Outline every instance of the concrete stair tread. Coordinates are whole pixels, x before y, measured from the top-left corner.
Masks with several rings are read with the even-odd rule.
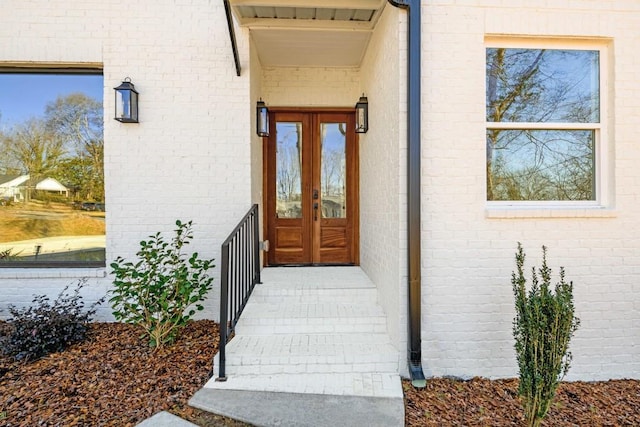
[[[279,374],[229,375],[226,381],[222,382],[211,379],[204,387],[211,389],[269,391],[340,395],[390,397],[397,397],[402,398],[403,394],[400,378],[397,373],[375,372],[362,372],[358,373],[335,373]]]
[[[363,334],[338,333],[334,334],[301,334],[279,335],[256,335],[244,334],[236,336],[228,343],[226,347],[228,351],[240,352],[243,351],[253,351],[258,348],[262,349],[261,354],[267,354],[272,351],[276,351],[280,352],[285,351],[290,352],[296,349],[313,348],[321,347],[328,348],[332,347],[339,348],[359,348],[368,346],[380,349],[386,346],[391,350],[398,352],[390,343],[389,336],[383,333],[373,334]]]
[[[285,319],[290,318],[322,318],[328,320],[332,320],[336,318],[365,317],[376,317],[381,318],[384,322],[385,316],[381,307],[373,304],[333,303],[326,302],[322,303],[293,303],[291,304],[259,302],[247,306],[242,318],[263,318],[268,317]]]
[[[272,288],[277,288],[283,292],[289,292],[293,290],[318,291],[327,290],[341,290],[356,289],[361,290],[372,289],[376,289],[374,284],[370,281],[352,280],[348,281],[342,280],[320,281],[306,280],[286,282],[287,281],[270,281],[267,285],[263,279],[262,283],[256,285],[259,287]]]
[[[302,285],[296,286],[287,286],[281,285],[275,286],[271,284],[257,284],[254,289],[253,293],[257,298],[270,296],[287,297],[296,297],[303,296],[307,297],[320,296],[330,296],[335,298],[344,297],[352,297],[356,295],[361,296],[376,296],[376,288],[367,286],[359,288],[351,287],[312,287],[306,287]],[[353,302],[354,300],[347,300],[344,302]]]
[[[349,348],[315,348],[295,349],[267,354],[256,354],[250,351],[243,352],[234,350],[234,357],[227,360],[226,366],[265,365],[294,364],[306,365],[317,364],[345,364],[349,365],[360,364],[398,362],[398,358],[397,351],[393,352],[391,347],[379,348],[374,352],[368,352],[366,353],[360,350],[371,350],[376,347],[372,345],[362,345]]]
[[[379,323],[377,319],[370,319],[370,322],[359,322],[355,323],[343,322],[324,322],[320,324],[312,321],[302,321],[298,323],[276,319],[263,319],[252,321],[239,323],[236,328],[236,335],[292,335],[296,334],[315,335],[338,333],[344,333],[352,335],[361,334],[386,334],[386,323]],[[368,320],[366,317],[361,320]]]
[[[257,312],[260,316],[240,318],[238,324],[251,325],[279,325],[302,324],[315,325],[338,324],[343,324],[346,326],[358,324],[386,324],[384,316],[370,315],[363,315],[353,316],[339,315],[328,317],[318,315],[314,316],[301,314],[297,316],[291,315],[285,316],[270,315],[267,313],[258,312]]]
[[[331,358],[318,357],[315,363],[305,360],[298,360],[297,363],[292,363],[287,360],[282,361],[282,363],[266,364],[245,364],[239,365],[233,364],[227,365],[226,371],[226,375],[231,377],[249,375],[299,375],[304,376],[312,374],[316,374],[331,375],[335,374],[342,375],[346,374],[379,373],[395,374],[397,370],[397,360],[382,362],[361,363],[337,362],[331,361]]]
[[[365,288],[375,288],[375,286],[359,267],[342,267],[300,268],[275,267],[275,268],[264,269],[261,274],[263,283],[272,284],[284,288],[296,288],[298,287],[307,289],[314,288],[339,288],[341,289],[350,287]]]

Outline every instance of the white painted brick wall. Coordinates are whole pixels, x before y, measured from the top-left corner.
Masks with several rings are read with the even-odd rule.
[[[557,274],[560,264],[566,268],[567,278],[573,281],[577,314],[583,322],[572,343],[574,359],[568,378],[593,380],[639,376],[640,372],[640,256],[640,229],[637,225],[640,203],[638,196],[640,149],[637,143],[640,84],[637,78],[640,61],[638,50],[640,19],[640,3],[633,1],[475,1],[430,1],[424,6],[423,51],[423,310],[423,360],[427,375],[442,375],[502,377],[517,375],[511,331],[514,312],[510,279],[517,241],[522,242],[528,255],[529,267],[539,263],[543,243],[549,247],[548,262]],[[485,199],[484,119],[485,97],[485,35],[508,35],[552,38],[579,37],[596,40],[611,38],[610,87],[606,89],[611,99],[608,137],[613,149],[611,183],[616,203],[609,212],[553,210],[531,210],[513,213],[507,210],[487,211]]]
[[[387,7],[378,23],[362,65],[361,91],[368,95],[370,132],[360,135],[360,244],[361,266],[378,288],[378,300],[387,315],[387,328],[393,344],[400,352],[400,371],[406,373],[407,322],[406,315],[406,215],[402,209],[406,207],[406,98],[401,88],[406,87],[406,40],[402,35],[405,28],[404,22],[405,13],[393,7]]]
[[[120,254],[130,259],[137,250],[139,240],[158,231],[171,233],[176,219],[194,220],[195,240],[189,249],[197,251],[204,257],[220,259],[220,244],[251,205],[251,132],[250,71],[248,67],[248,30],[236,31],[244,70],[242,77],[236,77],[223,4],[206,1],[146,0],[132,3],[119,1],[19,1],[5,2],[0,19],[0,64],[60,62],[74,64],[103,64],[105,92],[105,160],[107,247],[108,262]],[[31,294],[60,288],[85,274],[91,277],[92,288],[87,291],[87,302],[103,295],[111,282],[104,269],[86,271],[70,270],[0,270],[0,307],[16,300],[15,289],[24,290],[30,301]],[[113,120],[113,89],[128,75],[140,93],[140,124],[122,124]],[[219,268],[215,268],[215,291],[211,292],[204,316],[218,318]],[[102,318],[109,319],[108,311]]]
[[[260,236],[264,235],[264,226],[263,215],[264,211],[263,196],[263,138],[258,136],[255,129],[256,117],[256,110],[255,106],[257,102],[262,96],[262,69],[254,43],[250,42],[250,70],[251,112],[251,116],[250,120],[251,126],[250,132],[251,136],[251,170],[252,178],[251,185],[252,203],[257,203],[259,206],[259,214]],[[261,267],[263,263],[265,252],[260,251]]]
[[[262,96],[268,106],[327,107],[353,107],[361,95],[358,91],[360,79],[359,69],[350,67],[263,67]]]

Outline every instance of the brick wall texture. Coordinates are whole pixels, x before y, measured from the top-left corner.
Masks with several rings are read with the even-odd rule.
[[[423,0],[422,5],[422,362],[427,375],[506,377],[517,375],[511,330],[514,313],[510,279],[517,242],[523,242],[531,267],[540,260],[541,246],[547,244],[550,267],[564,266],[574,285],[577,313],[583,322],[572,343],[574,361],[568,379],[638,378],[640,370],[640,229],[636,224],[640,214],[640,150],[637,139],[640,110],[640,53],[640,4],[635,0]],[[371,130],[360,139],[361,266],[378,286],[381,303],[389,317],[388,330],[400,352],[406,348],[406,54],[406,13],[387,4],[360,68],[261,67],[248,29],[235,27],[243,73],[236,77],[222,2],[200,0],[108,1],[7,0],[0,15],[0,66],[80,64],[102,67],[104,78],[107,257],[133,256],[141,239],[157,231],[171,232],[176,219],[194,220],[196,240],[191,247],[203,256],[219,258],[219,245],[253,202],[262,202],[261,140],[255,136],[255,103],[260,96],[274,106],[352,106],[363,91],[370,97]],[[578,47],[605,46],[607,86],[602,89],[607,103],[600,184],[609,190],[604,205],[598,208],[495,208],[485,201],[485,42],[531,39],[543,47],[565,42]],[[109,269],[51,270],[0,269],[0,306],[29,304],[34,293],[57,294],[64,285],[88,276],[87,301],[101,297],[110,287]],[[140,123],[133,126],[112,121],[113,88],[129,76],[140,93]],[[212,291],[203,316],[217,319],[218,291]],[[107,306],[99,312],[100,319],[112,319]]]
[[[195,240],[190,249],[197,251],[204,257],[219,259],[220,244],[251,205],[251,108],[256,105],[249,102],[250,72],[246,67],[241,77],[236,76],[222,2],[167,0],[130,3],[118,1],[21,1],[5,2],[0,19],[0,64],[98,64],[104,73],[106,215],[108,260],[120,255],[130,259],[138,249],[139,240],[158,231],[169,233],[174,229],[176,219],[193,220]],[[21,270],[1,270],[0,300],[2,305],[29,303],[33,293],[57,293],[61,287],[83,274],[77,271]],[[113,119],[113,88],[129,76],[140,93],[140,124],[122,124]],[[88,271],[92,278],[86,297],[100,298],[109,287],[111,280],[107,271]],[[237,34],[241,60],[245,65],[248,61],[248,31],[238,30]],[[218,310],[218,291],[212,291],[204,316],[216,318]],[[110,319],[110,310],[106,308],[100,312],[104,319]]]
[[[636,142],[640,109],[638,74],[640,62],[637,46],[640,41],[640,3],[633,1],[459,1],[423,1],[422,87],[423,91],[422,165],[423,317],[423,360],[427,375],[442,375],[503,377],[516,375],[511,327],[514,313],[510,279],[517,242],[524,244],[530,266],[539,265],[542,244],[549,246],[548,261],[557,274],[559,266],[565,266],[568,279],[574,282],[576,312],[583,322],[571,345],[574,357],[568,379],[602,379],[618,377],[638,377],[640,370],[640,229],[636,225],[640,209],[638,193],[640,150]],[[602,118],[608,130],[604,136],[609,147],[609,171],[601,178],[612,194],[603,209],[533,209],[520,212],[508,208],[493,212],[485,201],[484,121],[485,97],[485,40],[488,36],[508,41],[516,37],[531,37],[543,47],[554,42],[574,42],[578,48],[604,42],[608,48],[607,87],[601,88],[609,104],[607,116]]]

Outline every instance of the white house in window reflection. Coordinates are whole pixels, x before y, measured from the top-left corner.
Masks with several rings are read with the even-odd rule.
[[[30,174],[14,176],[8,175],[0,175],[0,200],[16,202],[25,200],[28,196],[29,190],[53,194],[66,197],[70,196],[70,189],[54,178],[48,177],[43,178],[34,182],[30,182]]]

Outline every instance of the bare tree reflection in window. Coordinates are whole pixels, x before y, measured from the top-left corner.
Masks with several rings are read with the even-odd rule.
[[[346,218],[346,196],[345,192],[346,182],[346,123],[321,123],[321,176],[322,204],[322,218]]]
[[[584,50],[556,50],[488,48],[487,52],[486,73],[486,118],[488,125],[486,140],[487,200],[593,200],[595,196],[595,136],[593,130],[574,130],[567,126],[558,126],[554,129],[553,123],[599,123],[599,52]],[[491,127],[491,123],[515,123],[514,129],[510,129]],[[540,128],[539,123],[549,123],[549,129]],[[528,123],[539,125],[534,129],[526,129]]]
[[[276,125],[276,135],[277,139],[276,148],[276,181],[277,203],[276,210],[279,218],[302,218],[302,204],[301,206],[302,192],[301,174],[302,166],[302,124],[298,122],[278,122]]]

